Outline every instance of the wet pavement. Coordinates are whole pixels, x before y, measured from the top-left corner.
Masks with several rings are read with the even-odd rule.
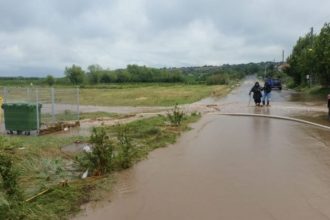
[[[106,196],[104,201],[85,205],[86,210],[75,219],[153,220],[182,219],[214,219],[235,220],[239,219],[264,220],[272,219],[289,220],[315,220],[330,219],[330,130],[290,121],[256,117],[248,117],[226,116],[213,113],[204,115],[200,121],[193,125],[193,129],[182,136],[177,143],[166,148],[158,149],[152,152],[147,160],[140,162],[132,168],[118,174],[118,181],[113,192]],[[316,111],[324,114],[323,104],[289,103],[290,91],[273,92],[273,102],[271,107],[248,107],[248,89],[254,81],[250,78],[226,98],[220,100],[208,99],[203,100],[198,104],[209,105],[219,105],[220,112],[239,112],[284,115],[289,115],[294,112],[301,112]]]

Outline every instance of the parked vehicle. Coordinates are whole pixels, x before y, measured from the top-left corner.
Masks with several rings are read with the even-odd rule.
[[[282,90],[282,84],[280,79],[271,79],[271,84],[272,88],[276,88],[280,90]]]

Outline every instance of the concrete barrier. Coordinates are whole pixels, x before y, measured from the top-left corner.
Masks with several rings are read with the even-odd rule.
[[[215,115],[240,116],[241,116],[260,117],[276,119],[285,120],[301,123],[314,126],[321,128],[330,130],[330,127],[325,125],[320,124],[308,121],[305,120],[288,117],[273,115],[256,114],[242,113],[214,113]]]

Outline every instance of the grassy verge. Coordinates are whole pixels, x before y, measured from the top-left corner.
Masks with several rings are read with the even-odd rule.
[[[77,142],[88,142],[87,138],[81,137],[59,137],[55,136],[25,137],[13,136],[11,137],[1,137],[0,144],[0,155],[9,158],[13,163],[14,170],[18,172],[17,180],[19,189],[22,193],[23,199],[18,201],[9,196],[3,181],[0,175],[0,216],[5,216],[5,219],[66,219],[71,214],[79,211],[80,205],[90,200],[92,194],[97,194],[103,187],[111,188],[112,177],[112,173],[130,166],[123,166],[119,158],[115,158],[112,168],[110,173],[101,177],[89,177],[83,180],[79,178],[81,174],[84,170],[78,166],[77,159],[84,153],[78,152],[65,153],[60,149],[64,146]],[[125,135],[129,140],[130,144],[134,149],[134,154],[132,154],[129,161],[131,165],[145,158],[149,152],[156,148],[163,147],[175,142],[176,138],[184,131],[189,129],[189,123],[196,121],[200,116],[196,114],[185,116],[179,126],[171,126],[166,116],[161,116],[135,121],[126,125],[119,126],[103,127],[114,146],[114,150],[120,152],[119,144],[122,139],[118,139],[118,135],[124,126],[125,130]],[[40,192],[44,192],[35,198],[32,198]],[[28,202],[25,200],[31,198]]]
[[[8,156],[13,162],[15,169],[18,173],[18,185],[22,192],[23,200],[18,202],[7,197],[6,190],[0,183],[0,200],[8,202],[0,203],[0,216],[6,216],[6,219],[61,219],[66,213],[77,210],[77,205],[84,201],[88,195],[86,192],[86,185],[73,184],[66,187],[61,187],[61,182],[67,180],[72,180],[76,179],[76,172],[72,166],[72,158],[62,153],[60,149],[63,146],[78,141],[86,141],[86,138],[80,137],[56,137],[48,136],[36,137],[15,136],[11,137],[1,137],[0,154]],[[47,194],[29,202],[23,201],[45,190],[50,190]]]
[[[80,88],[80,104],[83,105],[110,106],[172,106],[176,104],[188,104],[209,96],[222,96],[228,93],[232,85],[211,85],[199,84],[195,85],[183,84],[161,84],[152,83],[148,84],[126,84],[101,86],[87,87]],[[76,103],[76,90],[71,87],[56,87],[56,103]],[[34,96],[27,96],[27,90],[22,88],[23,89],[13,89],[9,101],[30,101],[34,102]],[[39,99],[46,103],[46,102],[51,103],[51,96],[48,87],[39,88],[40,95]],[[31,94],[35,94],[33,90]]]

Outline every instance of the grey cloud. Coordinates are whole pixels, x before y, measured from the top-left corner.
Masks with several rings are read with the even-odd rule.
[[[24,1],[14,0],[8,1],[0,0],[0,75],[43,75],[51,73],[61,75],[65,67],[74,63],[85,68],[90,64],[96,63],[112,69],[126,66],[127,64],[134,63],[159,67],[168,66],[182,66],[211,64],[218,65],[225,63],[255,62],[267,60],[280,59],[281,50],[285,49],[288,53],[298,37],[308,32],[310,27],[314,26],[317,32],[325,22],[330,22],[330,15],[328,11],[330,4],[328,0],[303,1],[295,0],[288,1],[280,0],[203,0],[111,0],[72,0],[68,1],[60,0],[36,0]]]

